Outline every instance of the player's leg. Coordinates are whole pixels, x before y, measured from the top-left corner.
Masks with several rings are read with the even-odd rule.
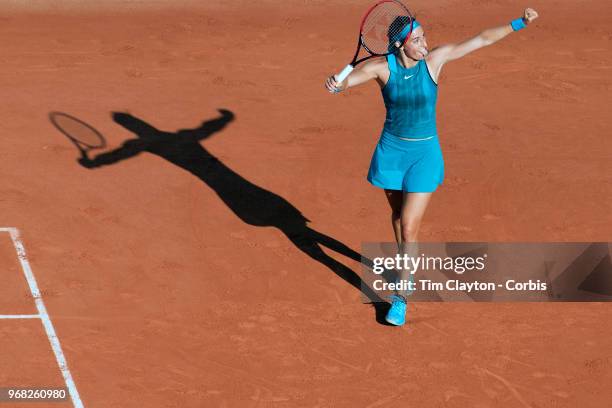
[[[432,192],[403,192],[403,201],[401,211],[401,239],[403,243],[416,242],[419,229],[426,210],[432,196]]]
[[[400,253],[413,257],[418,256],[418,245],[417,238],[421,223],[428,205],[432,196],[432,192],[405,192],[401,213],[401,236]],[[400,270],[400,279],[405,280],[413,279],[415,277],[407,270]]]
[[[390,205],[391,209],[391,221],[394,234],[399,249],[401,242],[401,212],[403,204],[403,192],[400,190],[391,190],[385,189],[385,195]]]
[[[418,256],[418,248],[417,237],[421,222],[424,216],[425,211],[429,203],[432,193],[405,192],[403,195],[403,200],[400,217],[401,233],[400,254],[406,254],[411,257]],[[404,291],[398,291],[392,300],[392,304],[386,317],[386,321],[395,325],[403,325],[405,320],[407,297],[410,291],[406,290]],[[414,275],[407,269],[400,270],[399,279],[405,282],[414,282]]]

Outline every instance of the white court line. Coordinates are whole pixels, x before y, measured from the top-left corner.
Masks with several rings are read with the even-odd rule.
[[[84,406],[81,400],[66,361],[58,338],[44,304],[36,281],[26,256],[25,249],[19,235],[19,231],[15,228],[0,228],[0,232],[9,232],[20,263],[29,287],[41,320],[52,348],[54,354],[75,408],[83,408]]]
[[[27,319],[40,318],[41,316],[37,314],[33,315],[0,315],[0,319]]]

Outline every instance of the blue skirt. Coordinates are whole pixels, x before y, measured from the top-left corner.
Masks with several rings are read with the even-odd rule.
[[[444,179],[444,162],[439,140],[437,135],[427,140],[403,140],[395,136],[383,131],[374,151],[367,177],[368,181],[373,185],[380,188],[410,192],[434,192]]]

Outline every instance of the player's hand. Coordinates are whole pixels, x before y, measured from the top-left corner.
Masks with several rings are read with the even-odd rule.
[[[333,93],[337,93],[343,90],[344,89],[341,83],[338,83],[335,78],[335,75],[331,75],[333,76],[328,77],[325,82],[325,87],[328,91]]]
[[[530,23],[539,17],[538,12],[531,8],[527,8],[524,13],[523,20],[525,24],[529,24]]]

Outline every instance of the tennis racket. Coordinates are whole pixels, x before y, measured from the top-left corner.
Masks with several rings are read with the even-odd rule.
[[[62,112],[50,112],[49,118],[53,125],[70,140],[81,153],[81,154],[85,155],[89,150],[103,148],[106,146],[106,141],[102,134],[90,125],[77,118]]]
[[[402,46],[410,36],[413,27],[414,17],[405,5],[396,0],[382,0],[371,6],[362,19],[356,52],[351,63],[344,68],[339,74],[335,75],[336,82],[342,83],[357,65],[373,57],[389,55],[397,49],[395,43],[399,41]],[[363,48],[369,55],[358,59],[360,51]],[[409,26],[406,37],[401,39],[401,34]]]

